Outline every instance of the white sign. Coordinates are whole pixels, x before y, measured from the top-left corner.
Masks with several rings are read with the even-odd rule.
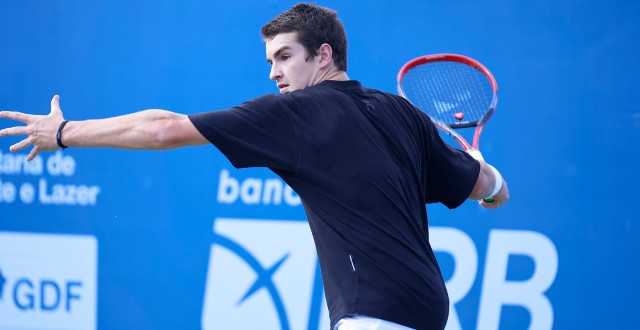
[[[92,236],[62,235],[0,232],[0,316],[0,329],[96,329],[97,294],[97,240]]]

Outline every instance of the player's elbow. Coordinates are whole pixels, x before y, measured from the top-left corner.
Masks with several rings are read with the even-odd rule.
[[[149,138],[149,149],[160,150],[173,149],[177,147],[176,138],[174,132],[163,130],[157,130],[152,133]]]
[[[155,125],[154,124],[152,139],[153,149],[172,149],[190,145],[196,145],[204,143],[205,141],[196,140],[196,137],[201,137],[186,115],[182,115],[173,113],[168,113],[167,116],[157,121]]]

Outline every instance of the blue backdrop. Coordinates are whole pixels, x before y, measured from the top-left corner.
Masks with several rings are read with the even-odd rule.
[[[394,92],[396,72],[405,62],[420,55],[443,52],[464,54],[480,60],[495,74],[499,87],[500,103],[480,142],[486,160],[499,168],[509,184],[512,200],[500,210],[488,211],[469,201],[453,212],[435,204],[428,207],[437,252],[452,298],[453,310],[448,329],[629,329],[640,322],[635,306],[640,289],[640,224],[637,213],[640,124],[640,66],[636,64],[640,50],[640,2],[620,0],[520,1],[327,1],[320,4],[338,10],[349,36],[349,76],[377,89]],[[164,151],[127,151],[100,149],[74,149],[44,154],[28,165],[23,161],[28,151],[11,154],[8,147],[20,139],[0,138],[0,328],[23,327],[101,329],[231,329],[233,323],[242,329],[325,329],[328,323],[312,245],[299,198],[269,171],[258,169],[237,171],[213,146]],[[77,120],[115,116],[151,107],[187,113],[224,109],[263,94],[278,92],[269,75],[259,28],[295,1],[48,1],[26,0],[0,2],[0,109],[47,114],[51,97],[59,93],[66,119]],[[0,119],[0,129],[14,125]]]

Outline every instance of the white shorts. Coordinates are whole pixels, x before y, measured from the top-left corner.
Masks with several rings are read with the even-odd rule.
[[[336,324],[333,330],[414,330],[414,329],[395,323],[387,321],[380,319],[369,317],[361,315],[353,315],[340,319]]]

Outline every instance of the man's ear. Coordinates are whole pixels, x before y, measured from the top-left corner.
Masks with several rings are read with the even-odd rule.
[[[321,68],[325,68],[333,62],[332,59],[332,50],[331,46],[326,43],[325,43],[320,46],[320,47],[318,51],[320,56],[320,64]]]

